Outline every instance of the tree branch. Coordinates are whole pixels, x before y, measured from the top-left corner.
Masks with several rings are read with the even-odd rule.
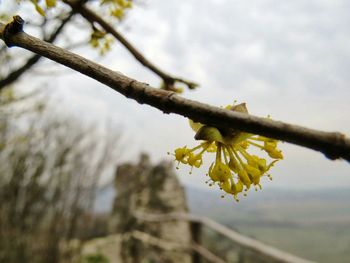
[[[178,77],[171,76],[170,74],[166,73],[156,66],[140,53],[129,41],[105,20],[97,14],[85,6],[79,1],[66,0],[65,2],[77,13],[81,14],[84,18],[92,24],[97,23],[107,32],[114,36],[135,58],[138,61],[145,67],[149,69],[157,75],[162,79],[165,85],[165,89],[170,90],[175,90],[175,83],[178,82],[185,84],[189,89],[194,89],[199,85],[195,83]]]
[[[5,78],[0,80],[0,90],[10,84],[14,82],[20,77],[27,71],[33,67],[40,59],[42,55],[36,54],[31,57],[27,60],[25,64],[20,67],[6,76]],[[51,36],[46,39],[46,41],[51,43],[55,41],[58,36],[62,31],[65,26],[70,20],[74,13],[70,13],[67,17],[63,19],[61,23],[54,31],[51,35]]]
[[[46,57],[92,78],[108,86],[127,97],[135,100],[142,104],[144,103],[152,106],[166,113],[176,113],[202,123],[221,128],[232,128],[247,132],[277,139],[295,144],[319,151],[325,154],[328,158],[332,159],[343,158],[350,162],[350,140],[342,134],[338,132],[324,132],[282,122],[231,111],[183,98],[170,91],[153,88],[147,84],[139,82],[115,71],[109,69],[73,53],[60,48],[29,35],[20,30],[19,32],[10,31],[11,24],[16,23],[16,19],[8,25],[0,24],[0,38],[3,39],[8,46],[18,46]]]

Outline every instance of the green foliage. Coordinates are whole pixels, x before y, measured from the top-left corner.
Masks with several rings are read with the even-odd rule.
[[[99,30],[98,29],[94,27],[92,33],[91,32],[91,37],[89,42],[92,47],[95,48],[99,49],[100,53],[100,55],[103,55],[111,49],[111,45],[113,42],[113,38],[111,37],[103,31]]]
[[[78,263],[109,263],[110,261],[109,262],[108,258],[101,254],[91,254],[89,255],[83,256],[80,262]]]

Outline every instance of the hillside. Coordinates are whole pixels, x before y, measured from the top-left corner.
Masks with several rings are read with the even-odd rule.
[[[207,216],[228,226],[242,233],[253,237],[272,245],[300,256],[320,262],[350,263],[350,189],[301,191],[271,189],[251,194],[246,198],[242,198],[241,202],[237,203],[229,197],[223,199],[219,198],[220,194],[193,188],[186,191],[192,213]],[[225,242],[220,237],[216,237],[221,242]]]

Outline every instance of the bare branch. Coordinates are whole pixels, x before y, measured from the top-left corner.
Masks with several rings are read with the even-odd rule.
[[[0,90],[10,84],[14,82],[20,77],[27,71],[33,67],[40,59],[42,55],[36,54],[27,60],[26,63],[11,73],[3,79],[0,80]],[[66,18],[62,20],[61,24],[57,27],[51,35],[51,36],[46,39],[46,41],[51,43],[55,41],[55,40],[62,31],[65,26],[70,20],[74,13],[70,13]]]
[[[60,48],[29,35],[21,31],[16,33],[6,30],[11,24],[5,25],[0,23],[0,38],[3,39],[8,46],[18,46],[46,57],[92,78],[108,86],[127,97],[135,100],[142,104],[148,104],[166,113],[176,113],[202,123],[216,127],[223,128],[232,128],[249,133],[258,134],[303,146],[324,153],[328,158],[333,159],[342,158],[350,161],[350,140],[342,134],[338,132],[327,132],[315,130],[278,121],[275,121],[238,112],[231,111],[183,98],[170,91],[153,88],[148,85],[111,70],[91,61],[73,53]],[[16,23],[15,19],[12,23]]]
[[[97,23],[107,32],[114,36],[143,66],[149,69],[161,78],[163,81],[166,89],[171,91],[175,91],[175,83],[178,82],[185,84],[189,89],[194,89],[199,85],[195,83],[178,77],[171,76],[170,74],[166,73],[156,66],[151,62],[136,49],[127,39],[105,20],[97,14],[85,6],[80,3],[80,1],[76,1],[66,0],[65,2],[77,13],[81,14],[84,18],[92,24]]]

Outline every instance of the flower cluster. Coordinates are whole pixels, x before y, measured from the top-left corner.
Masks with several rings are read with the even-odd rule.
[[[198,168],[203,164],[203,153],[216,153],[215,161],[210,166],[207,175],[209,178],[208,182],[210,186],[217,185],[227,194],[232,195],[237,202],[238,200],[238,194],[244,191],[244,196],[253,184],[256,189],[261,188],[260,180],[262,176],[266,176],[272,180],[271,175],[267,173],[273,165],[279,160],[283,158],[282,152],[277,148],[278,141],[270,138],[242,132],[233,129],[227,130],[220,129],[204,125],[190,121],[190,125],[196,133],[195,139],[204,141],[197,146],[193,148],[182,147],[175,150],[173,155],[178,163],[189,165],[192,173],[193,168]],[[249,153],[250,147],[254,147],[263,151],[270,157],[271,161],[268,163],[266,159],[257,156]],[[230,105],[225,108],[235,111],[248,114],[245,103],[235,105]]]
[[[110,15],[119,19],[120,20],[124,17],[125,13],[126,10],[132,8],[132,0],[100,0],[101,5],[106,5],[108,6],[110,11]]]
[[[133,5],[133,1],[131,0],[100,0],[100,4],[108,7],[111,16],[112,16],[120,20],[125,16],[125,14],[126,10],[131,9]],[[58,1],[56,0],[29,0],[34,6],[36,10],[40,15],[45,16],[46,10],[47,10],[56,6]],[[17,2],[20,2],[24,0],[22,0],[17,0]]]
[[[56,6],[57,2],[56,0],[45,0],[45,7],[40,6],[40,3],[38,2],[42,2],[39,0],[30,0],[30,1],[34,6],[36,10],[40,15],[45,16],[45,8],[48,9],[52,8]]]
[[[91,34],[90,40],[89,43],[93,48],[99,49],[99,52],[101,56],[103,55],[111,49],[111,46],[113,42],[113,38],[110,36],[105,32],[97,29],[98,28],[93,27],[93,31]]]

